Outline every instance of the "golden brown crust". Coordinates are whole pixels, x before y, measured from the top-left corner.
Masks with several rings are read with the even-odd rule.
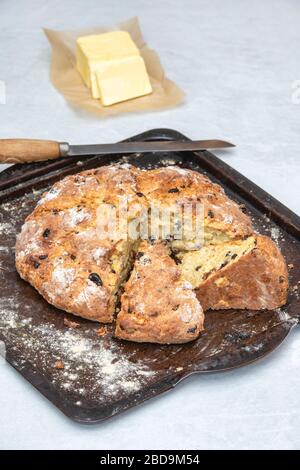
[[[163,207],[185,202],[194,204],[199,203],[203,203],[204,215],[204,223],[205,227],[226,233],[228,237],[233,239],[246,237],[253,233],[253,227],[250,219],[241,209],[238,204],[228,198],[222,187],[214,183],[202,174],[188,169],[183,169],[176,166],[171,166],[140,173],[137,176],[137,184],[140,192],[145,195],[149,204],[152,203]]]
[[[204,316],[202,309],[190,284],[180,278],[180,271],[175,262],[170,256],[168,247],[163,243],[156,243],[152,245],[146,242],[142,242],[137,253],[134,268],[128,281],[125,286],[125,291],[121,298],[121,310],[117,317],[116,328],[116,337],[123,339],[139,342],[168,343],[184,343],[195,339],[203,329]]]
[[[111,258],[118,249],[121,242],[115,244],[99,240],[94,227],[84,227],[79,231],[80,224],[77,225],[78,233],[72,232],[65,232],[59,228],[55,216],[49,213],[40,218],[30,219],[24,224],[21,234],[17,239],[16,252],[16,267],[21,276],[33,285],[48,302],[63,310],[92,320],[104,322],[111,322],[113,317],[113,304],[114,286],[119,283],[119,278],[113,271],[111,265]],[[96,274],[100,277],[100,281],[96,278],[94,283],[92,273]]]
[[[269,237],[258,235],[256,238],[256,246],[247,253],[241,256],[237,261],[233,261],[220,270],[214,273],[201,283],[196,290],[197,296],[204,310],[213,309],[251,309],[256,310],[277,308],[285,304],[287,300],[288,288],[288,273],[286,263],[278,247]]]
[[[58,205],[60,209],[74,207],[79,204],[86,204],[90,207],[96,207],[101,202],[116,204],[119,196],[125,196],[129,199],[134,197],[136,201],[141,201],[136,195],[136,181],[137,169],[129,165],[112,165],[110,166],[105,166],[68,176],[54,184],[51,189],[44,194],[33,213],[34,214],[52,209],[56,209]]]

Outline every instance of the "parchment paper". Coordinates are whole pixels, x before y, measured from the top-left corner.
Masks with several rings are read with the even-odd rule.
[[[68,32],[43,29],[52,47],[52,56],[50,72],[50,77],[54,86],[65,98],[69,103],[78,107],[86,111],[91,112],[103,117],[128,112],[147,111],[160,110],[176,106],[184,100],[184,93],[175,83],[165,77],[164,71],[160,62],[158,55],[146,45],[142,35],[137,16],[127,21],[118,24],[112,27],[94,27],[96,28]],[[90,91],[86,86],[76,68],[76,63],[75,54],[77,37],[84,35],[107,32],[113,30],[124,30],[129,32],[133,40],[139,49],[146,65],[147,71],[150,77],[153,92],[149,95],[118,103],[108,107],[102,106],[100,100],[96,100],[91,97]]]

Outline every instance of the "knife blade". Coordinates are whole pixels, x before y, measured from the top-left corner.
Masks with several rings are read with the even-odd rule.
[[[43,140],[25,139],[0,139],[0,163],[24,163],[48,160],[60,157],[69,157],[114,154],[124,154],[148,152],[168,152],[197,151],[209,149],[225,148],[234,147],[234,145],[228,142],[220,140],[202,140],[192,141],[188,140],[184,141],[171,140],[159,141],[145,141],[140,142],[136,141],[107,144],[71,145],[66,142],[60,142]]]
[[[69,156],[101,155],[108,154],[119,154],[138,153],[149,152],[153,153],[160,152],[170,152],[193,151],[197,151],[209,149],[225,148],[234,147],[234,145],[228,142],[220,140],[199,140],[195,141],[159,141],[137,142],[123,142],[111,144],[69,145],[62,151],[65,151],[64,155]]]

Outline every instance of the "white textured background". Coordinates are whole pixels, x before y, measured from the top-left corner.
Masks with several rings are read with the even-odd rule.
[[[0,104],[0,137],[28,137],[66,140],[75,143],[113,142],[155,127],[174,128],[193,138],[225,138],[238,145],[234,151],[219,156],[295,211],[300,213],[300,102],[300,93],[293,95],[293,83],[300,78],[300,4],[298,0],[151,0],[0,0],[0,94],[5,81],[6,104]],[[258,364],[228,373],[194,377],[177,387],[174,391],[104,424],[88,427],[72,423],[6,364],[0,361],[0,448],[96,448],[148,448],[296,449],[300,449],[300,331],[294,330],[289,338],[278,351]],[[187,93],[186,103],[180,107],[159,113],[133,114],[103,120],[72,110],[51,85],[48,76],[50,49],[40,27],[73,29],[100,24],[111,24],[128,18],[138,14],[146,40],[159,54],[169,77],[175,80]]]

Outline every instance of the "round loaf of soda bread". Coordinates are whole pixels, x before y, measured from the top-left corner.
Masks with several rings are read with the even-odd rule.
[[[254,235],[251,221],[239,205],[228,197],[222,188],[200,173],[175,166],[164,167],[152,170],[142,170],[127,164],[121,165],[117,164],[98,168],[68,176],[54,184],[48,192],[44,193],[35,209],[27,218],[17,238],[16,249],[16,266],[20,276],[34,286],[47,301],[60,309],[91,320],[110,324],[114,319],[116,302],[120,296],[120,288],[129,277],[141,242],[141,236],[127,237],[129,227],[133,228],[133,233],[150,214],[153,207],[172,211],[174,207],[188,204],[191,209],[192,218],[196,218],[196,207],[201,206],[203,213],[203,238],[199,240],[188,233],[184,239],[177,240],[172,232],[168,233],[165,242],[171,254],[176,255],[176,280],[180,270],[183,281],[190,262],[182,259],[189,253],[210,246],[220,246],[245,240]],[[203,317],[199,313],[196,328],[187,337],[182,334],[171,311],[172,320],[169,324],[170,335],[163,330],[168,321],[161,321],[160,315],[154,316],[149,323],[149,335],[144,327],[140,337],[132,337],[134,341],[173,342],[184,342],[197,336],[203,327]],[[126,227],[112,237],[111,214],[115,213],[118,221],[120,203],[126,206]],[[211,305],[207,296],[217,299],[216,305],[223,305],[217,294],[211,294],[212,287],[206,283],[205,294],[197,296],[207,305]],[[202,279],[198,281],[190,283],[200,292]],[[169,304],[161,307],[165,319],[168,314]],[[151,266],[147,271],[147,278],[151,289]],[[99,225],[107,231],[104,238],[99,232]],[[130,287],[128,283],[124,303],[128,301]],[[110,212],[104,214],[98,207],[109,208]],[[196,310],[202,308],[190,299]],[[213,288],[218,290],[218,283],[214,281]],[[126,336],[123,329],[119,336]],[[279,275],[286,276],[284,269]],[[247,308],[246,301],[241,308]],[[269,308],[266,301],[263,308]],[[165,228],[160,223],[160,231]],[[163,294],[161,302],[167,298]],[[152,276],[156,276],[157,272],[153,271]],[[149,237],[152,243],[157,242]]]

